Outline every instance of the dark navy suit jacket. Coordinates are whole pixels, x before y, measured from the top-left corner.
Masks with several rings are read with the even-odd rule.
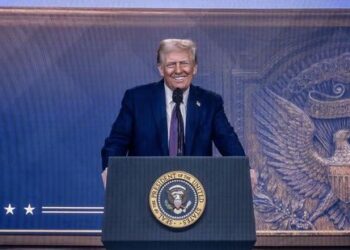
[[[127,90],[122,101],[121,109],[117,118],[113,125],[109,136],[106,140],[101,152],[103,168],[107,167],[109,156],[169,156],[166,108],[166,101],[165,96],[164,81],[162,81],[141,86]],[[185,140],[185,156],[212,156],[212,142],[214,142],[220,153],[225,156],[245,155],[244,151],[237,137],[224,112],[222,99],[219,95],[196,86],[191,85],[190,88],[187,106]]]

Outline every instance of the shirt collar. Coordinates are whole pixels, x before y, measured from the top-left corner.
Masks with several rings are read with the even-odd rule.
[[[174,103],[172,99],[172,97],[173,91],[167,86],[165,82],[164,82],[166,98],[166,103],[169,104]],[[183,103],[186,107],[188,98],[189,94],[189,91],[190,87],[186,89],[183,93]]]

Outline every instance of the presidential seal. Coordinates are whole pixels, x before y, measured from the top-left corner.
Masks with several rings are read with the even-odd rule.
[[[149,200],[150,208],[153,214],[158,221],[167,226],[173,228],[183,228],[192,225],[200,218],[204,211],[206,202],[206,197],[204,188],[198,179],[189,173],[181,171],[173,171],[164,174],[155,181],[150,191]]]

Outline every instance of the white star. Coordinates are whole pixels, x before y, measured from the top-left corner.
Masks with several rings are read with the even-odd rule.
[[[14,211],[15,207],[12,207],[11,204],[8,204],[8,207],[4,207],[4,208],[6,211],[6,215],[10,214],[14,215],[13,209]]]
[[[31,207],[31,204],[28,204],[28,206],[23,208],[26,210],[26,215],[30,214],[33,215],[33,211],[35,208],[36,207]]]

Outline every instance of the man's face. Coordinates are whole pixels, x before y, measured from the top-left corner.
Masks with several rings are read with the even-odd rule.
[[[197,73],[197,66],[191,58],[190,53],[191,52],[178,50],[179,51],[173,51],[165,54],[162,62],[158,67],[161,76],[163,76],[168,87],[173,90],[179,88],[185,91],[189,87],[192,81],[193,76]]]

